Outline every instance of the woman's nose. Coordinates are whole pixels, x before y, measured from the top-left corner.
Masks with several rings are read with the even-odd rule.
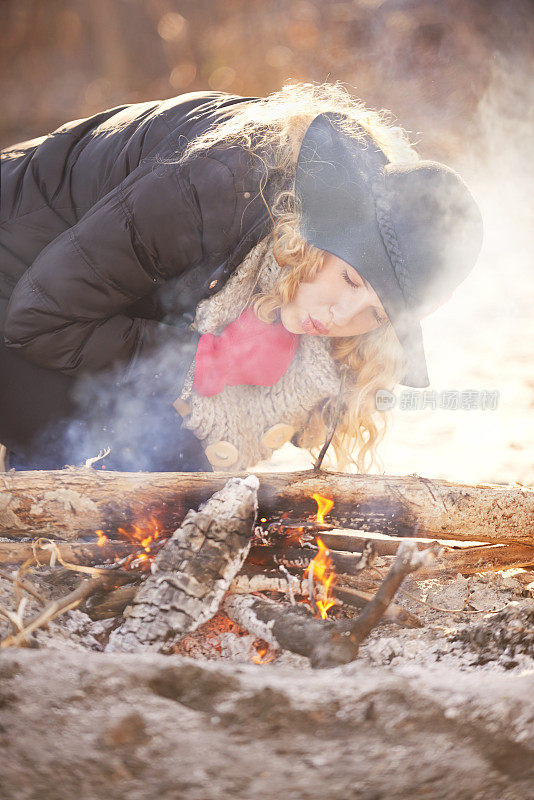
[[[352,298],[351,301],[345,301],[334,304],[330,307],[333,322],[336,326],[341,327],[349,323],[353,317],[360,313],[366,305],[366,301],[362,298]]]

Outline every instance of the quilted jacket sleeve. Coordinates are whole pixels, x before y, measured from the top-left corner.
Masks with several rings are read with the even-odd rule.
[[[205,157],[179,170],[175,165],[140,167],[121,184],[96,204],[76,225],[59,236],[43,250],[15,287],[8,307],[5,330],[6,344],[31,362],[72,375],[86,371],[95,372],[121,361],[130,377],[140,363],[150,357],[155,360],[161,349],[175,353],[177,370],[183,361],[189,365],[194,355],[198,338],[189,328],[183,330],[151,320],[129,317],[123,312],[135,301],[153,292],[156,287],[188,270],[204,256],[207,247],[225,249],[229,241],[220,239],[231,229],[234,204],[233,181],[229,167]],[[224,208],[223,214],[213,211],[212,197],[218,197]]]

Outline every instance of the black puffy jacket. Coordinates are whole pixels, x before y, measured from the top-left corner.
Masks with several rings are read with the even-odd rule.
[[[7,345],[31,362],[72,375],[100,370],[117,361],[131,365],[163,344],[176,340],[177,350],[189,341],[196,347],[196,336],[189,328],[198,301],[219,290],[250,249],[268,232],[272,225],[262,194],[269,200],[274,184],[272,177],[260,194],[260,180],[265,177],[261,161],[238,147],[218,147],[182,165],[172,164],[187,142],[233,111],[238,104],[257,100],[213,92],[187,94],[169,100],[121,106],[86,119],[68,123],[49,135],[8,148],[2,152],[2,190],[0,224],[0,323]]]

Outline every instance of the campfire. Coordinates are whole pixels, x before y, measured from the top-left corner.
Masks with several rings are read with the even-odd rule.
[[[473,539],[475,531],[460,524],[466,515],[466,492],[460,493],[464,504],[452,502],[449,490],[447,508],[441,491],[420,479],[417,497],[389,490],[387,500],[373,503],[369,496],[352,503],[347,500],[346,477],[308,480],[306,488],[296,482],[278,506],[268,481],[264,499],[257,477],[232,478],[209,495],[198,511],[188,511],[176,528],[170,521],[177,510],[169,495],[159,504],[142,501],[143,512],[113,523],[108,517],[83,538],[66,540],[40,536],[29,542],[0,543],[0,560],[24,562],[14,580],[18,591],[31,586],[31,571],[44,562],[86,575],[78,587],[28,621],[20,609],[4,612],[14,629],[1,646],[26,645],[33,632],[66,610],[78,607],[96,620],[111,619],[114,625],[106,649],[112,651],[186,652],[192,636],[204,636],[207,641],[224,631],[253,637],[250,658],[256,664],[271,663],[284,649],[308,657],[313,666],[332,666],[356,659],[361,643],[375,626],[383,622],[414,628],[422,625],[421,619],[394,598],[404,579],[410,574],[433,575],[534,564],[534,551],[527,541],[511,542],[509,522],[506,535],[495,541],[496,523],[486,525],[495,535],[486,545],[488,534],[477,545],[454,551],[445,541],[453,536]],[[494,510],[495,493],[507,490],[489,489],[476,493]],[[531,493],[520,489],[527,517],[530,513]],[[441,534],[439,543],[431,534],[431,521]],[[501,493],[500,506],[506,519],[506,495]],[[441,504],[448,513],[439,519],[436,508]],[[107,472],[105,483],[118,480]],[[415,518],[416,507],[427,515]],[[381,513],[383,524],[373,531]],[[449,519],[457,513],[457,526]],[[392,537],[392,524],[400,526]],[[161,499],[161,486],[154,493]]]

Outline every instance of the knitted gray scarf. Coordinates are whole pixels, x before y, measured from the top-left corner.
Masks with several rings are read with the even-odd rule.
[[[250,468],[259,461],[269,458],[273,451],[262,442],[266,432],[279,423],[290,425],[305,441],[305,427],[314,408],[339,392],[340,383],[338,367],[332,358],[328,337],[301,335],[294,359],[285,374],[272,386],[229,386],[213,397],[202,397],[192,390],[194,368],[193,364],[181,396],[190,406],[192,412],[184,418],[183,425],[194,433],[205,449],[210,445],[223,441],[234,445],[238,454],[237,459],[226,466],[236,470]],[[200,303],[197,308],[194,326],[199,332],[218,334],[249,305],[254,294],[260,291],[272,292],[281,271],[273,255],[272,237],[271,233],[251,250],[220,292]]]

